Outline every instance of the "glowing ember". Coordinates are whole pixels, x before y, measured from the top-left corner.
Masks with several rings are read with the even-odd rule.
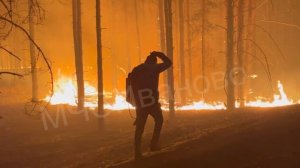
[[[61,104],[65,104],[73,106],[77,106],[77,94],[76,83],[70,78],[65,77],[61,77],[55,82],[54,91],[53,97],[51,99],[50,104],[55,105]],[[258,98],[254,101],[250,101],[246,103],[246,106],[251,107],[274,107],[290,105],[294,104],[294,101],[288,98],[284,90],[282,83],[278,81],[278,87],[279,95],[273,95],[273,101],[267,101],[263,98]],[[225,105],[221,102],[208,103],[203,101],[196,101],[191,104],[178,107],[176,107],[176,110],[215,110],[226,109]],[[104,108],[108,110],[118,110],[135,109],[131,105],[127,103],[124,94],[117,94],[113,103],[105,103]],[[85,93],[86,97],[85,102],[85,106],[93,109],[97,108],[97,89],[91,85],[87,81],[85,84]],[[104,96],[105,100],[112,97],[112,93],[106,92],[105,91]],[[162,110],[168,110],[168,107],[167,103],[162,103]],[[47,101],[51,98],[48,96],[44,99]],[[300,99],[299,101],[295,103],[300,103]]]

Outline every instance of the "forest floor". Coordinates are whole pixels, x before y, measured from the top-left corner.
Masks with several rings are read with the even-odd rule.
[[[155,153],[150,153],[148,147],[152,133],[153,125],[153,119],[149,116],[143,139],[143,150],[146,158],[139,162],[133,162],[133,137],[134,133],[133,120],[130,116],[128,111],[114,112],[108,112],[104,119],[97,118],[92,111],[74,114],[69,106],[50,106],[45,115],[29,116],[25,114],[24,103],[2,103],[0,105],[0,127],[0,167],[111,167],[127,168],[138,167],[144,168],[151,167],[166,168],[182,167],[227,168],[278,167],[294,168],[300,168],[300,106],[296,106],[262,109],[246,109],[234,112],[216,111],[180,111],[176,113],[176,118],[171,121],[168,117],[168,113],[164,111],[165,119],[161,140],[162,151]]]

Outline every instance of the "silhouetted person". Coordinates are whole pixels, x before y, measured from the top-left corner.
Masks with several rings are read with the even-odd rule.
[[[163,53],[153,51],[147,58],[145,62],[139,65],[133,69],[132,73],[134,82],[132,82],[132,86],[133,94],[135,99],[136,113],[136,118],[135,125],[136,123],[135,138],[135,159],[139,159],[142,158],[141,147],[141,140],[147,118],[149,114],[154,118],[155,122],[154,130],[151,142],[150,149],[152,151],[159,150],[159,142],[160,134],[163,122],[163,117],[160,103],[159,102],[159,95],[158,88],[159,78],[159,74],[169,68],[172,64],[171,60]],[[162,61],[162,63],[157,63],[157,58],[160,58]]]

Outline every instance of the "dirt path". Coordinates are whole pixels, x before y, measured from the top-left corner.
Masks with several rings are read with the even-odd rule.
[[[298,160],[300,151],[299,140],[300,113],[296,112],[299,107],[264,110],[252,109],[247,111],[230,113],[222,111],[193,111],[177,112],[175,121],[169,121],[167,112],[162,135],[161,143],[164,148],[160,154],[148,157],[145,161],[137,165],[130,161],[133,155],[133,137],[134,131],[133,122],[127,111],[121,112],[112,112],[100,125],[98,119],[91,116],[87,121],[84,114],[72,114],[66,113],[67,125],[60,119],[58,128],[54,128],[49,125],[49,130],[44,130],[43,123],[39,118],[30,118],[24,114],[23,105],[17,104],[10,106],[0,106],[0,116],[4,116],[0,123],[1,144],[0,157],[0,167],[69,167],[84,167],[93,168],[106,167],[129,160],[129,163],[124,163],[115,167],[198,167],[223,167],[282,167],[283,165],[300,167]],[[153,121],[149,118],[143,139],[143,151],[147,153],[153,127]],[[57,109],[53,107],[49,114],[55,117]]]
[[[229,127],[215,131],[200,138],[193,140],[181,145],[177,146],[174,150],[148,157],[144,161],[138,162],[131,162],[122,164],[114,167],[123,168],[131,168],[135,167],[148,168],[163,168],[183,168],[187,167],[192,168],[228,168],[264,168],[268,167],[273,168],[300,168],[300,113],[299,108],[280,108],[282,109],[265,111],[262,117],[255,121],[246,122],[238,125],[233,125]]]

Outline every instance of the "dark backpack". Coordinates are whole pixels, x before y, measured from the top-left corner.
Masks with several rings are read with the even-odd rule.
[[[131,73],[129,73],[126,79],[126,101],[134,107],[135,107],[135,102],[133,88],[134,79],[134,75],[132,71]]]
[[[143,71],[143,64],[141,64],[133,69],[132,72],[129,73],[126,79],[126,101],[134,107],[138,106],[137,105],[135,100],[135,96],[139,96],[137,94],[137,90],[143,86],[143,84],[141,82],[141,75]]]

